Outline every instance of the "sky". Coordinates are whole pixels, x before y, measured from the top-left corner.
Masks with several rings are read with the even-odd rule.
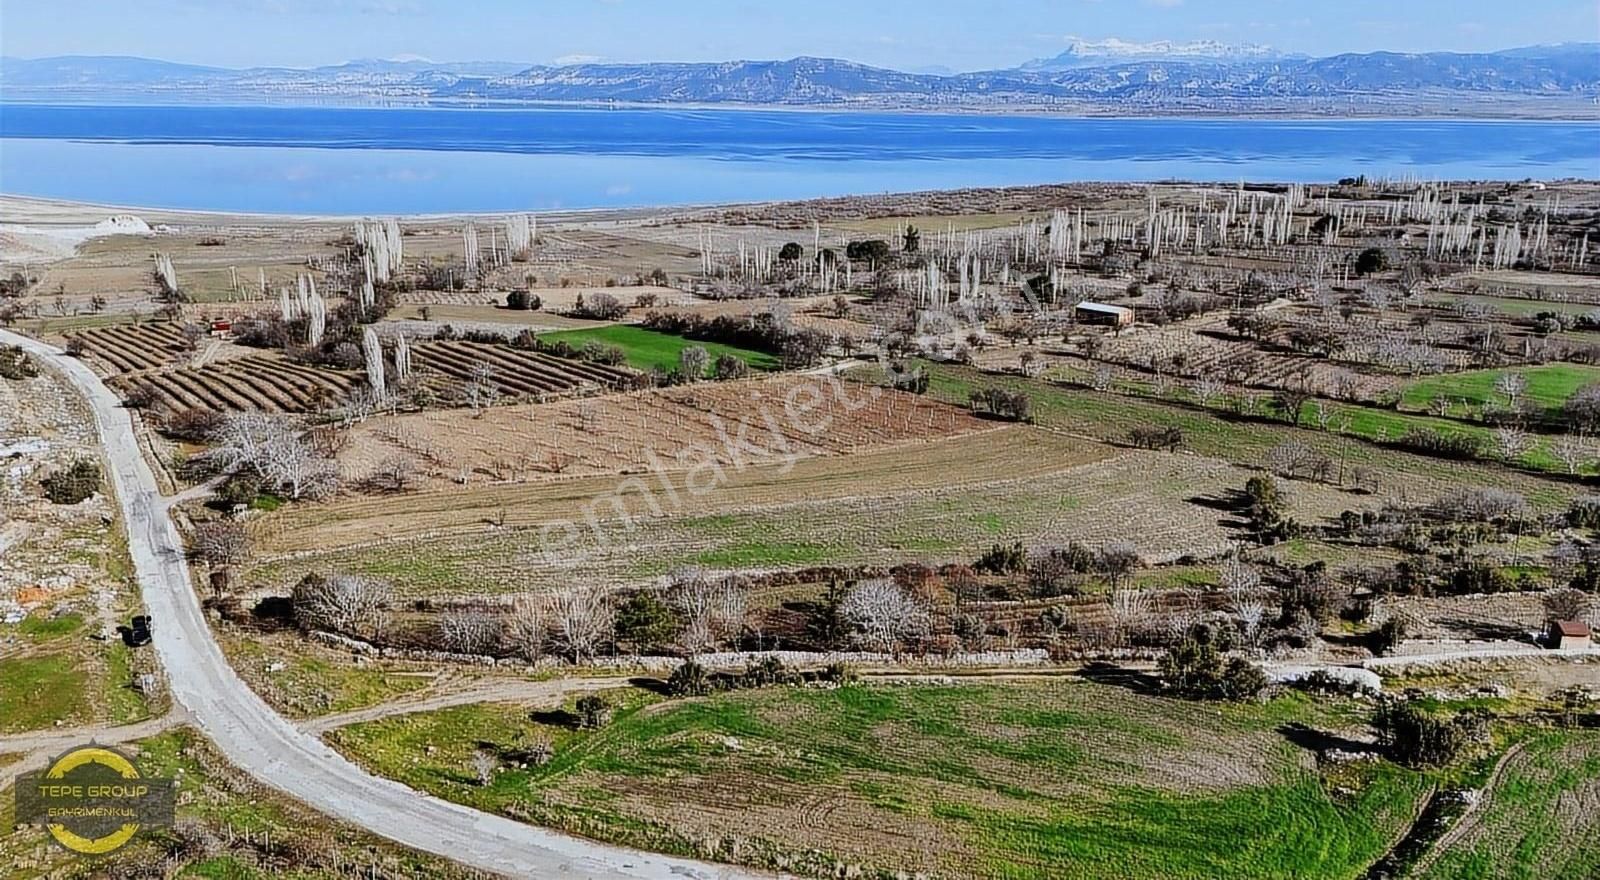
[[[0,0],[0,53],[25,57],[73,54],[133,55],[220,66],[315,66],[362,58],[424,58],[436,61],[485,60],[543,63],[731,60],[823,55],[905,70],[1005,68],[1061,52],[1072,39],[1201,40],[1267,44],[1282,51],[1317,55],[1372,51],[1481,51],[1543,43],[1600,40],[1600,0],[1158,0],[807,0],[791,3],[769,0]]]

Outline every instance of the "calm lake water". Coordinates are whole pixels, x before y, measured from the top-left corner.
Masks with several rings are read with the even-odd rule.
[[[611,207],[783,199],[859,193],[1091,180],[1326,181],[1357,174],[1434,178],[1600,177],[1600,124],[1531,122],[1081,119],[846,112],[645,109],[485,109],[63,106],[0,104],[0,192],[129,205],[260,212],[370,214]]]

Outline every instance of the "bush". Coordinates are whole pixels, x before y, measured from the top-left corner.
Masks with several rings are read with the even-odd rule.
[[[1027,568],[1027,556],[1022,544],[1018,542],[1008,546],[996,544],[976,560],[973,567],[977,572],[999,575],[1020,573]]]
[[[542,306],[541,298],[525,290],[516,290],[507,294],[507,308],[514,310],[521,310],[538,311]]]
[[[793,262],[802,259],[804,253],[803,248],[798,242],[787,242],[781,248],[778,254],[778,259],[782,261]]]
[[[77,459],[70,466],[47,477],[42,482],[42,487],[47,498],[55,504],[70,505],[77,504],[92,496],[99,490],[102,476],[99,464],[89,459]]]
[[[1213,638],[1192,635],[1167,652],[1159,661],[1158,668],[1165,687],[1176,695],[1189,699],[1242,700],[1254,698],[1267,684],[1265,674],[1258,668],[1242,658],[1233,658],[1225,661]]]
[[[1392,700],[1380,704],[1373,721],[1380,742],[1389,748],[1392,757],[1397,763],[1416,768],[1445,766],[1452,763],[1469,750],[1487,740],[1487,716],[1477,711],[1463,711],[1450,718],[1440,718],[1413,702]]]
[[[575,706],[577,715],[579,728],[592,730],[602,728],[610,722],[613,712],[612,706],[603,696],[596,694],[590,694],[578,699]]]
[[[1024,392],[1011,392],[1001,388],[992,387],[979,390],[975,390],[970,393],[970,401],[973,411],[986,412],[996,417],[1012,421],[1031,422],[1031,397]]]
[[[789,668],[777,657],[767,657],[748,667],[739,680],[739,686],[746,688],[756,688],[795,684],[801,680],[799,673]]]
[[[1381,625],[1368,633],[1366,639],[1369,650],[1376,656],[1383,656],[1391,652],[1406,636],[1406,627],[1400,619],[1391,617]]]
[[[570,314],[575,317],[603,320],[618,320],[626,314],[627,309],[615,296],[605,293],[596,293],[586,298],[580,293]]]
[[[862,261],[877,262],[886,259],[890,254],[890,246],[887,241],[879,239],[851,241],[846,245],[846,257],[853,261]]]
[[[1183,435],[1181,429],[1174,427],[1152,426],[1137,426],[1129,431],[1129,444],[1137,448],[1156,450],[1163,449],[1175,452],[1183,445]]]
[[[630,645],[638,652],[668,644],[674,639],[679,627],[679,622],[673,609],[652,592],[640,592],[627,599],[617,610],[615,620],[616,637],[619,641]]]
[[[691,659],[674,669],[667,681],[667,690],[670,695],[682,697],[695,697],[708,695],[712,692],[713,686],[707,670],[696,661]]]
[[[38,373],[38,368],[29,355],[19,347],[0,346],[0,377],[13,381],[36,377]]]
[[[223,415],[211,409],[199,408],[189,408],[168,415],[163,419],[162,432],[175,439],[192,443],[208,442],[222,426],[224,419]]]
[[[715,379],[724,381],[742,379],[747,377],[750,372],[749,364],[743,359],[733,354],[723,354],[717,358],[714,367]]]
[[[1565,516],[1568,525],[1577,528],[1600,528],[1600,496],[1589,495],[1576,498],[1571,502]]]
[[[1356,260],[1355,268],[1357,276],[1363,276],[1384,270],[1387,266],[1387,256],[1380,248],[1372,247],[1361,251]]]

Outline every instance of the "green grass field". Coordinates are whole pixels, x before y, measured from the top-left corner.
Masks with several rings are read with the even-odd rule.
[[[548,343],[563,341],[577,348],[590,341],[596,341],[604,345],[620,347],[626,354],[628,365],[641,370],[649,370],[655,367],[671,370],[678,368],[680,352],[684,349],[695,345],[706,349],[712,361],[725,354],[732,354],[746,361],[755,370],[775,370],[780,365],[776,357],[767,353],[718,343],[696,341],[631,325],[611,325],[590,329],[556,331],[540,334],[540,338]]]
[[[988,374],[971,367],[922,363],[930,378],[929,395],[963,406],[974,388],[999,387],[1031,395],[1035,421],[1043,426],[1117,443],[1125,442],[1131,429],[1143,426],[1176,427],[1184,433],[1186,447],[1199,454],[1241,464],[1259,466],[1271,448],[1292,438],[1340,462],[1445,485],[1461,484],[1492,485],[1521,491],[1535,504],[1563,503],[1570,493],[1555,483],[1495,465],[1445,460],[1359,441],[1393,439],[1414,426],[1487,437],[1489,429],[1426,416],[1341,404],[1328,404],[1334,415],[1331,427],[1348,417],[1348,439],[1332,431],[1311,430],[1314,420],[1303,417],[1301,430],[1282,422],[1237,418],[1219,408],[1203,409],[1189,402],[1151,397],[1138,385],[1113,392],[1100,392],[1017,376]],[[1543,444],[1525,456],[1524,464],[1535,469],[1554,471],[1557,465]],[[866,379],[875,378],[876,369],[866,368],[856,373]]]
[[[1555,731],[1539,734],[1509,761],[1501,778],[1484,796],[1486,801],[1477,814],[1466,819],[1459,837],[1442,845],[1431,864],[1415,876],[1422,880],[1536,880],[1540,878],[1600,878],[1600,733],[1592,731]]]
[[[1356,724],[1354,708],[1289,695],[1264,705],[1202,705],[1139,695],[1119,687],[1074,681],[747,691],[663,704],[643,691],[621,692],[622,709],[610,726],[591,734],[545,723],[515,705],[478,705],[386,719],[332,733],[335,746],[370,768],[441,797],[597,838],[668,851],[813,872],[857,864],[867,877],[921,871],[937,876],[1004,878],[1351,878],[1381,855],[1407,824],[1427,781],[1390,765],[1371,765],[1340,776],[1337,793],[1311,769],[1310,757],[1278,731],[1294,722],[1335,730]],[[511,756],[539,737],[550,737],[555,757],[543,767],[506,763],[487,786],[478,783],[471,761],[481,743]]]
[[[61,654],[0,660],[0,733],[13,733],[52,727],[58,721],[68,725],[89,722],[94,717],[87,695],[89,685],[86,670],[73,656]]]
[[[1453,400],[1454,415],[1469,415],[1490,403],[1504,406],[1509,402],[1494,386],[1506,372],[1518,372],[1528,381],[1522,397],[1547,410],[1557,409],[1574,393],[1585,385],[1600,381],[1600,367],[1571,364],[1550,364],[1507,370],[1479,370],[1429,377],[1408,384],[1402,392],[1401,407],[1420,411],[1426,408],[1431,400],[1443,396]],[[1459,401],[1464,401],[1467,407],[1464,411]]]

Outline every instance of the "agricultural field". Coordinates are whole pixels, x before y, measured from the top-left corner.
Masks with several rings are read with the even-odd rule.
[[[1586,877],[1600,872],[1600,736],[1593,732],[1564,731],[1535,734],[1497,768],[1478,802],[1444,836],[1414,876],[1422,880],[1526,880],[1543,877]]]
[[[1518,400],[1525,400],[1545,411],[1558,413],[1562,405],[1579,389],[1600,381],[1600,367],[1571,364],[1551,364],[1508,370],[1475,370],[1418,380],[1405,385],[1401,397],[1401,406],[1408,409],[1426,410],[1431,402],[1441,398],[1450,401],[1447,414],[1470,416],[1481,411],[1486,405],[1495,404],[1508,407],[1513,403],[1497,385],[1507,375],[1521,376],[1527,386],[1517,394]]]
[[[704,460],[708,448],[727,466],[739,451],[729,446],[740,435],[765,458],[842,455],[998,428],[964,410],[914,395],[788,376],[684,386],[486,409],[469,420],[450,412],[427,412],[369,419],[353,427],[338,462],[350,482],[359,483],[397,460],[411,462],[419,487],[442,488],[444,484],[520,482],[581,475],[629,473],[652,467],[652,461],[670,469]]]
[[[15,326],[67,343],[137,409],[139,429],[192,487],[174,504],[213,631],[239,676],[274,708],[369,769],[444,799],[609,842],[821,877],[1377,877],[1387,859],[1414,856],[1422,878],[1592,875],[1592,736],[1553,725],[1593,718],[1593,664],[1586,653],[1539,648],[1547,620],[1597,620],[1600,442],[1563,405],[1600,376],[1600,335],[1588,323],[1600,282],[1582,242],[1599,230],[1600,191],[1590,186],[1351,180],[1335,185],[1075,185],[575,215],[298,222],[170,216],[161,233],[98,239],[7,297]],[[130,686],[148,670],[105,629],[136,610],[104,497],[61,511],[35,505],[41,474],[88,449],[88,430],[37,381],[0,382],[0,406],[46,401],[35,420],[0,438],[23,530],[0,524],[1,581],[17,598],[0,636],[0,732],[147,718],[166,706]],[[1410,853],[1442,791],[1485,789],[1428,852]],[[269,875],[288,866],[229,843],[225,861],[191,871]],[[691,346],[751,368],[678,374]],[[1312,668],[1383,685],[1384,698],[1325,680],[1282,684]],[[575,701],[598,687],[616,711],[608,719]],[[804,684],[762,686],[775,660]],[[604,294],[621,305],[602,320],[580,315]]]
[[[679,356],[683,349],[693,346],[704,348],[713,360],[727,354],[741,358],[754,369],[769,370],[776,367],[777,361],[772,354],[711,342],[701,342],[633,326],[616,325],[592,330],[559,331],[542,334],[541,339],[550,344],[564,342],[576,348],[582,348],[586,343],[595,342],[602,345],[619,347],[625,352],[628,364],[636,369],[647,370],[657,367],[668,370],[676,369],[680,363]]]
[[[234,358],[201,368],[182,368],[114,378],[111,384],[127,394],[147,396],[153,405],[164,412],[176,413],[194,409],[222,412],[306,413],[335,404],[361,383],[362,378],[356,373],[323,369],[291,362],[279,356],[268,354]]]
[[[1383,852],[1405,827],[1426,784],[1414,773],[1377,766],[1324,781],[1309,754],[1280,732],[1289,724],[1344,734],[1355,722],[1342,708],[1291,695],[1262,705],[1207,707],[1141,695],[1111,684],[1058,680],[940,685],[859,685],[826,690],[783,688],[664,703],[641,691],[614,694],[618,717],[598,733],[569,730],[555,713],[491,704],[402,716],[341,729],[328,735],[337,748],[378,772],[449,799],[606,840],[748,863],[830,873],[835,863],[871,876],[900,872],[987,878],[1173,876],[1351,878]],[[480,784],[471,769],[475,743],[509,758],[488,784]],[[518,750],[545,737],[554,744],[553,756],[542,767],[516,764]]]
[[[498,393],[512,399],[540,399],[588,390],[616,389],[628,385],[633,374],[624,369],[531,351],[522,351],[503,345],[458,341],[437,341],[417,345],[415,358],[425,372],[423,381],[442,395],[480,379],[497,389]]]

